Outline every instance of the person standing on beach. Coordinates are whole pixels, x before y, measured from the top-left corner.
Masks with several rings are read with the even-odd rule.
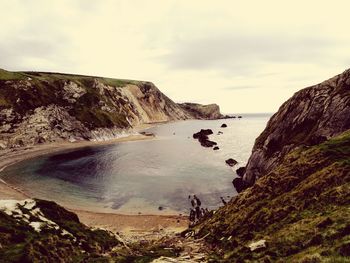
[[[196,206],[200,206],[199,207],[201,206],[201,202],[199,198],[195,195],[194,194],[194,199],[196,202]]]

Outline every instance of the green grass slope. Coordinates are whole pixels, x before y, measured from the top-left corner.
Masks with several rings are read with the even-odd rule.
[[[137,84],[141,85],[142,82],[138,81],[117,79],[90,76],[56,73],[32,72],[12,72],[0,69],[0,110],[6,108],[12,108],[21,115],[31,111],[40,106],[47,106],[51,104],[70,108],[69,113],[90,128],[107,127],[111,127],[115,126],[123,128],[128,127],[129,125],[123,112],[108,112],[100,110],[96,105],[99,101],[103,101],[107,105],[114,108],[116,102],[122,108],[125,102],[121,100],[114,100],[114,94],[107,94],[111,96],[104,96],[100,94],[97,89],[92,86],[96,79],[104,84],[119,87],[123,87],[128,84]],[[73,82],[84,88],[87,92],[72,106],[64,100],[61,95],[63,84],[68,81]],[[7,84],[12,81],[18,82],[18,88],[14,89],[12,85]],[[30,86],[26,85],[30,82]]]
[[[19,219],[20,215],[16,213],[11,216],[1,211],[0,212],[0,262],[18,262],[22,263],[29,262],[106,262],[105,253],[109,251],[114,247],[119,244],[118,240],[108,232],[103,230],[93,230],[79,222],[77,215],[66,210],[62,207],[53,202],[35,199],[37,205],[30,211],[25,208],[21,207],[21,213],[28,215],[28,220],[33,222],[48,219],[55,223],[61,229],[50,227],[42,227],[40,232],[34,230],[33,227],[23,220]],[[39,208],[45,218],[41,217],[35,212]],[[62,228],[70,234],[62,235]]]
[[[217,211],[212,217],[195,227],[198,232],[197,237],[204,237],[210,250],[213,250],[212,262],[350,262],[350,130],[341,135],[316,146],[300,148],[287,155],[278,167],[258,180],[253,187],[246,190],[232,200],[225,206]],[[252,251],[248,248],[251,243],[262,239],[266,240],[267,247]]]

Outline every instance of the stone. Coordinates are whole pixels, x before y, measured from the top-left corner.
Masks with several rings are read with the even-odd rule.
[[[250,244],[248,246],[251,252],[266,248],[267,247],[267,243],[266,240],[262,239],[261,240],[254,242],[253,242]]]
[[[225,161],[227,165],[231,166],[232,167],[238,163],[237,161],[232,158],[230,158]]]
[[[246,167],[241,167],[236,170],[236,174],[240,177],[243,177],[245,173],[246,169]]]
[[[223,123],[221,126],[221,128],[226,128],[227,126],[227,124]]]
[[[212,149],[214,150],[218,150],[221,149],[217,146],[216,146]]]
[[[213,131],[210,129],[201,129],[200,131],[194,134],[193,133],[193,138],[196,139],[201,138],[199,137],[207,136],[213,134]]]
[[[214,134],[212,133],[214,132],[210,129],[201,129],[200,131],[194,134],[193,133],[193,138],[198,140],[200,142],[201,146],[210,148],[216,145],[217,145],[217,143],[209,140],[208,135]]]
[[[239,193],[245,190],[249,185],[247,185],[245,181],[240,177],[238,177],[233,179],[232,183],[234,186],[237,192]]]

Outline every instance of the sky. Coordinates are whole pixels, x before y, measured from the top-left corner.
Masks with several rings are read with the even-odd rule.
[[[276,112],[281,104],[299,90],[318,83],[342,72],[350,66],[350,36],[349,32],[350,18],[350,2],[337,0],[330,1],[314,0],[303,1],[259,0],[231,1],[221,0],[212,1],[202,0],[68,0],[0,0],[0,68],[11,70],[51,71],[150,81],[156,84],[159,89],[176,102],[218,103],[223,113]]]

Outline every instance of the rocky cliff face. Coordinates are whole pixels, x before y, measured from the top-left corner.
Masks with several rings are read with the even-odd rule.
[[[275,168],[287,154],[296,148],[304,145],[309,146],[317,144],[339,134],[344,131],[350,128],[350,69],[343,73],[317,85],[306,88],[298,92],[281,106],[277,113],[272,116],[268,123],[266,128],[256,140],[251,156],[248,162],[246,172],[244,176],[244,181],[249,185],[253,184],[256,179],[267,173]]]
[[[190,113],[194,118],[199,119],[218,119],[223,117],[223,116],[220,112],[220,107],[216,104],[203,105],[194,103],[180,103],[182,104],[178,104],[181,108]]]
[[[262,134],[257,138],[242,183],[244,187],[251,186],[235,197],[227,204],[194,227],[195,235],[207,242],[213,256],[213,261],[226,262],[329,262],[334,261],[345,262],[350,255],[350,226],[349,222],[350,184],[350,69],[343,73],[317,85],[301,90],[281,106],[278,112],[271,118]]]
[[[194,228],[197,237],[206,240],[213,262],[347,262],[350,255],[350,145],[350,130],[320,144],[309,147],[305,146],[294,150],[287,154],[277,166],[256,181],[254,185],[235,197],[226,205]]]
[[[129,130],[141,124],[159,122],[197,118],[197,116],[181,107],[159,91],[155,85],[149,82],[125,80],[65,74],[34,72],[11,72],[0,69],[0,148],[14,147],[63,140],[97,140],[115,137],[123,131]],[[200,118],[213,118],[212,112],[208,111],[207,113],[203,111]]]

